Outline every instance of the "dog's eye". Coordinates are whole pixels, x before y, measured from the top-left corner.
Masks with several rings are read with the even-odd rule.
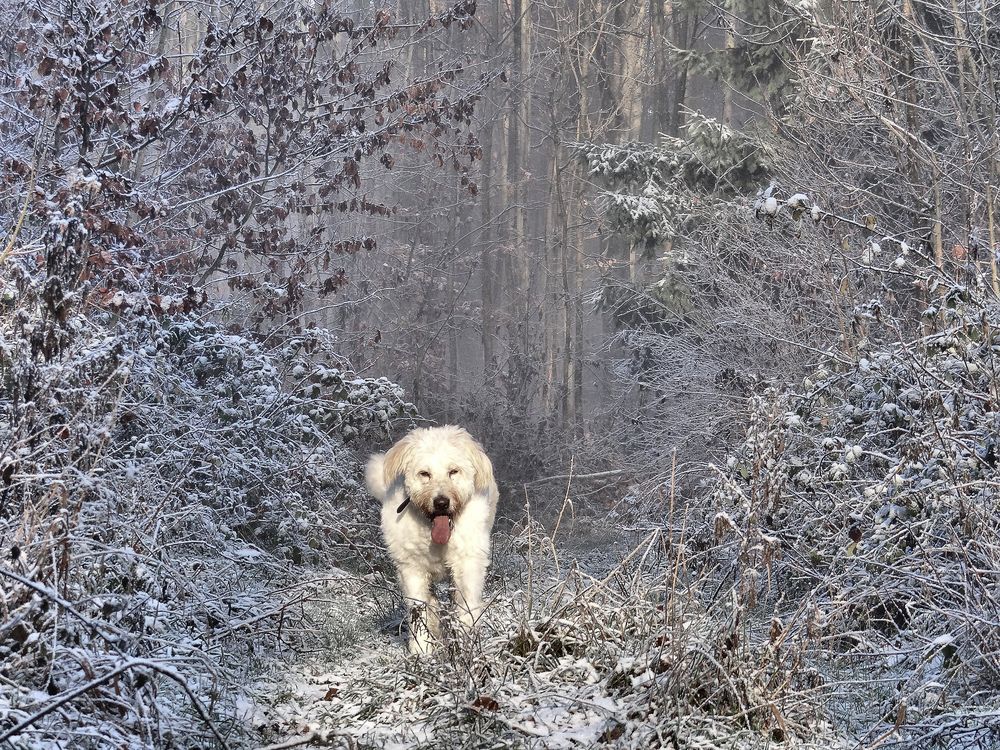
[[[456,468],[454,468],[449,471],[449,476],[451,477],[456,475],[460,473],[460,469]]]
[[[429,479],[431,474],[427,471],[421,471],[417,473],[419,477],[425,479]]]

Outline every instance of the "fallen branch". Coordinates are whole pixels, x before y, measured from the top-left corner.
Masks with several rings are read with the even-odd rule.
[[[589,480],[621,475],[629,473],[625,470],[612,470],[587,474],[566,474],[546,477],[532,480],[522,483],[525,486],[552,481],[569,480]]]

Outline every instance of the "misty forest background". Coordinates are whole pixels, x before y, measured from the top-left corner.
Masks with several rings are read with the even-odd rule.
[[[391,3],[156,0],[0,0],[0,720],[0,744],[17,748],[371,747],[990,748],[1000,746],[1000,142],[998,136],[1000,4],[986,0],[474,0]],[[485,621],[424,660],[403,656],[403,610],[360,472],[364,456],[425,422],[460,422],[483,442],[497,467],[502,493]]]

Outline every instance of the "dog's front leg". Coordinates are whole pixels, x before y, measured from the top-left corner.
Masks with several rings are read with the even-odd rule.
[[[400,583],[406,606],[410,615],[410,632],[409,649],[411,654],[426,654],[431,652],[439,634],[438,619],[438,603],[431,589],[431,580],[426,571],[414,568],[402,568],[400,572]]]
[[[476,621],[482,612],[482,596],[488,564],[488,560],[469,559],[459,566],[455,566],[452,571],[456,594],[456,603],[461,623],[467,627],[471,627]]]

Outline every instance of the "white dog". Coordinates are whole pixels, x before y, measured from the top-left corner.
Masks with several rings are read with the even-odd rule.
[[[438,603],[432,592],[432,584],[451,573],[460,620],[467,626],[473,625],[481,612],[485,574],[490,561],[490,538],[499,496],[491,463],[478,442],[461,427],[445,426],[413,430],[390,448],[387,453],[373,455],[368,462],[366,476],[369,491],[382,502],[381,525],[389,552],[397,568],[403,595],[412,609],[410,653],[428,653],[438,635]]]

